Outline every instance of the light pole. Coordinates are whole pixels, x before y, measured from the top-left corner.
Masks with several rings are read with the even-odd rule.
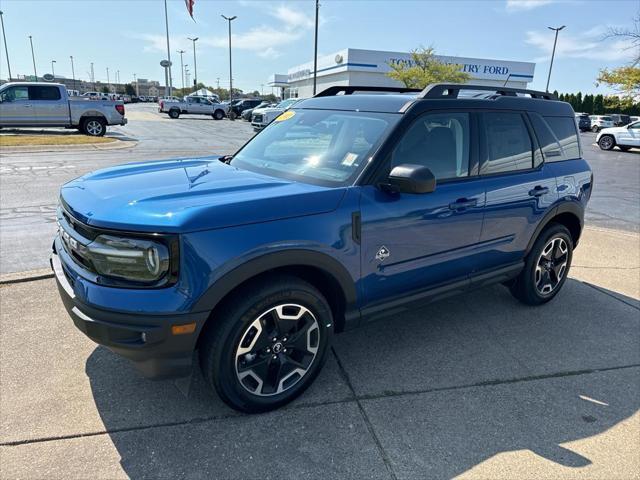
[[[317,94],[316,93],[317,75],[317,61],[318,39],[318,18],[320,3],[319,5],[319,0],[316,0],[315,5],[315,26],[314,49],[314,61],[313,84],[313,95]]]
[[[216,79],[217,86],[217,90],[221,89],[220,88],[220,79],[218,76]]]
[[[78,90],[76,84],[75,76],[74,63],[73,56],[70,56],[71,65],[72,71],[73,89],[76,90]],[[78,92],[79,94],[79,91]]]
[[[109,67],[106,67],[107,81],[107,89],[109,92],[110,94],[110,80],[109,71]]]
[[[32,57],[34,72],[35,77],[37,83],[38,78],[37,73],[35,59],[33,44],[31,35],[29,35],[30,44],[31,48]]]
[[[233,98],[232,75],[232,60],[231,37],[231,22],[238,17],[237,16],[227,17],[225,15],[221,15],[224,19],[228,21],[228,25],[229,47],[229,77],[230,81],[229,98],[229,104],[231,105]],[[229,118],[233,120],[232,114]]]
[[[136,91],[136,97],[139,96],[139,91],[137,78],[137,74],[135,73],[133,74],[134,78],[135,85]]]
[[[193,38],[187,37],[188,39],[189,40],[193,42],[193,47],[194,67],[194,91],[197,90],[197,70],[196,51],[196,47],[195,42],[200,38],[198,37]]]
[[[165,86],[165,96],[172,96],[172,85],[171,62],[170,52],[169,33],[168,21],[167,4],[167,0],[164,0],[165,20],[166,34],[167,52],[168,68],[167,66],[168,72],[168,85]]]
[[[55,81],[55,73],[54,64],[57,63],[56,60],[52,60],[51,63],[52,70],[52,74],[54,78]]]
[[[3,42],[4,40],[6,58],[7,62],[8,70],[8,81],[11,81],[11,77],[12,77],[10,68],[10,64],[8,52],[8,47],[7,45],[5,31],[3,17],[3,13],[4,12],[0,11],[0,21],[2,28]]]
[[[94,68],[94,64],[92,61],[90,64],[90,73],[92,86],[92,90],[95,91],[95,79]]]
[[[184,69],[183,58],[183,54],[186,52],[183,50],[179,50],[176,52],[180,54],[181,66],[181,71],[182,89],[184,95],[185,85]]]
[[[557,41],[558,36],[558,32],[566,27],[564,24],[563,26],[555,28],[553,27],[547,27],[551,30],[555,31],[555,36],[552,54],[549,70],[547,83],[545,92],[549,92],[549,86],[551,73],[554,59]]]
[[[118,93],[118,87],[120,83],[120,73],[118,69],[116,72],[116,78],[115,93]]]

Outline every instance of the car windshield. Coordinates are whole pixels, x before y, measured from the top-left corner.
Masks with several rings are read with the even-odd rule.
[[[398,114],[317,110],[289,110],[279,116],[262,132],[256,136],[238,152],[230,163],[234,166],[272,176],[327,186],[336,186],[350,184],[364,167],[371,154],[400,117]]]
[[[600,118],[604,121],[612,121],[612,117],[606,116],[604,116]]]
[[[291,106],[299,100],[300,99],[295,98],[291,98],[283,101],[277,104],[277,108],[283,108],[285,109]]]

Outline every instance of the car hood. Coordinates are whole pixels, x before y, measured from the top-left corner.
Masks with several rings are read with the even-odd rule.
[[[61,201],[71,214],[86,224],[98,227],[134,231],[177,233],[226,227],[322,213],[336,209],[344,193],[343,188],[330,188],[285,180],[248,171],[219,162],[217,156],[197,159],[181,159],[135,163],[99,170],[69,182],[60,189]]]
[[[600,130],[600,134],[607,133],[612,133],[610,134],[616,133],[620,133],[626,130],[626,126],[622,126],[624,127],[612,127],[604,128]]]

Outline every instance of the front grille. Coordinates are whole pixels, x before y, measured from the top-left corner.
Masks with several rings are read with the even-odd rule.
[[[263,121],[263,115],[261,114],[255,114],[253,117],[253,122],[260,123]]]

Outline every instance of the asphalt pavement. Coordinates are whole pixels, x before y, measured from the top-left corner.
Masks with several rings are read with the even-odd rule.
[[[145,478],[382,479],[468,478],[491,479],[537,478],[634,479],[640,475],[640,275],[639,235],[588,228],[576,253],[569,281],[554,301],[537,309],[517,303],[501,285],[435,303],[337,336],[326,366],[310,389],[292,404],[274,413],[247,416],[227,408],[207,386],[198,371],[179,388],[173,381],[153,381],[142,378],[128,362],[89,340],[74,327],[61,304],[52,278],[0,286],[0,469],[2,478],[93,479]],[[609,257],[596,255],[605,248],[616,252]]]
[[[128,125],[121,127],[110,127],[108,135],[118,137],[130,147],[113,150],[80,150],[6,153],[0,151],[0,274],[46,268],[52,239],[55,233],[55,211],[59,188],[65,182],[96,169],[129,162],[180,157],[200,157],[218,154],[231,154],[254,134],[248,122],[240,120],[233,122],[228,120],[216,121],[204,116],[182,116],[174,121],[165,114],[158,114],[156,104],[127,104]],[[605,153],[594,145],[595,133],[582,133],[584,156],[593,168],[595,179],[595,189],[586,214],[588,225],[635,232],[640,231],[640,151],[622,152],[617,149]]]

